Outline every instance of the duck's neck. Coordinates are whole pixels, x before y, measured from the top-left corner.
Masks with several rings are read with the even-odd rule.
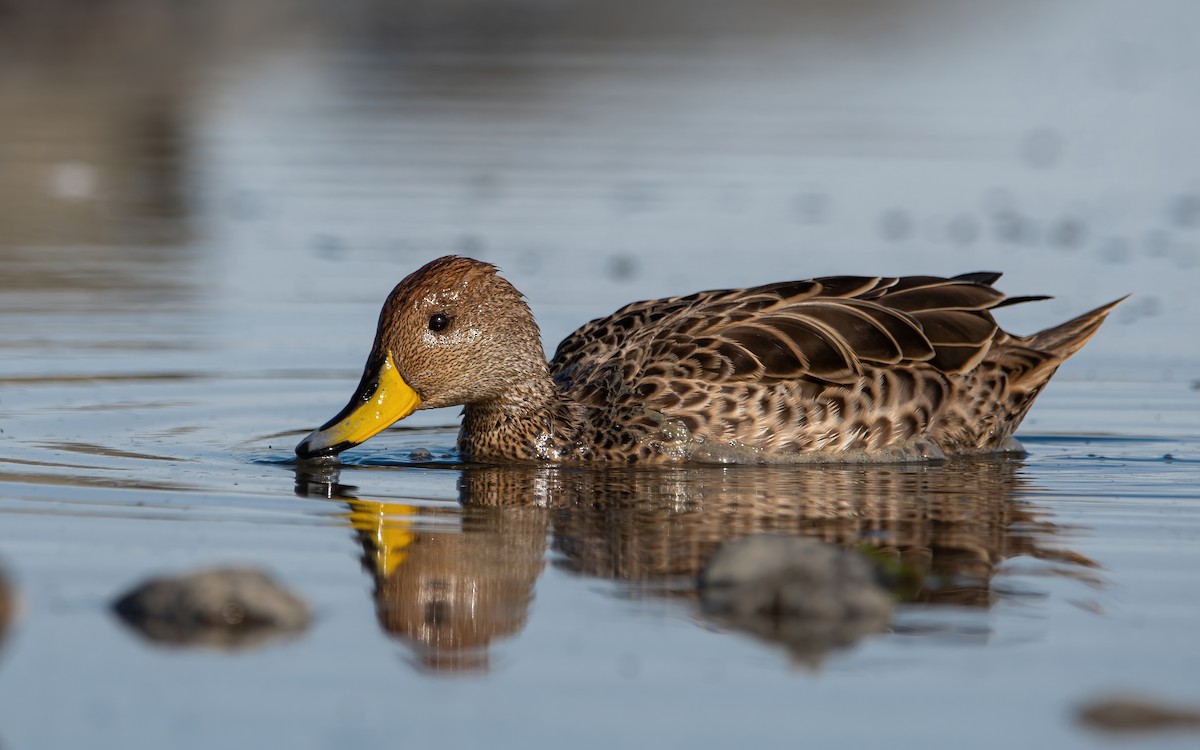
[[[506,391],[500,398],[465,405],[458,444],[464,460],[481,460],[556,461],[562,459],[556,446],[561,446],[565,438],[577,431],[570,409],[550,378],[548,370],[544,370]]]

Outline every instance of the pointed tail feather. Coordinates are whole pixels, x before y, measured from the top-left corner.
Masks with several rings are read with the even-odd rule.
[[[1022,343],[1032,349],[1048,353],[1059,363],[1071,356],[1084,346],[1097,331],[1110,312],[1130,295],[1125,296],[1099,307],[1061,324],[1026,337]]]
[[[1110,311],[1129,295],[1090,311],[1061,324],[1026,337],[1017,337],[995,353],[1003,361],[1015,392],[1025,393],[1028,397],[1023,409],[1027,409],[1036,395],[1064,361],[1084,346],[1097,331]]]
[[[1009,434],[1017,428],[1035,399],[1062,363],[1085,345],[1097,331],[1111,310],[1125,299],[1128,295],[1063,323],[1027,337],[1014,337],[993,351],[993,357],[1008,372],[1010,391],[1006,406]]]

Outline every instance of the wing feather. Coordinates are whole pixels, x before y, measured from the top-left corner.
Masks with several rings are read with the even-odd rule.
[[[952,278],[839,276],[779,283],[742,290],[718,290],[628,305],[607,318],[591,321],[561,343],[551,362],[551,372],[561,382],[583,382],[601,367],[617,362],[625,373],[676,373],[717,382],[775,382],[793,379],[845,383],[862,376],[864,367],[924,362],[951,372],[971,368],[987,354],[999,329],[988,310],[1004,303],[1005,296],[990,286],[1000,275],[981,271]]]

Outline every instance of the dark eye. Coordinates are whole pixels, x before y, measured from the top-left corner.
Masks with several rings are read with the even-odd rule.
[[[437,332],[444,331],[449,325],[450,321],[448,316],[445,313],[439,312],[430,317],[428,326],[430,331]]]

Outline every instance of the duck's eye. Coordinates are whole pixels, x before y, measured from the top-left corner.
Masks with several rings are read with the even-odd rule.
[[[445,313],[439,312],[434,314],[430,317],[428,326],[430,331],[438,332],[444,331],[449,325],[450,321],[448,316]]]

